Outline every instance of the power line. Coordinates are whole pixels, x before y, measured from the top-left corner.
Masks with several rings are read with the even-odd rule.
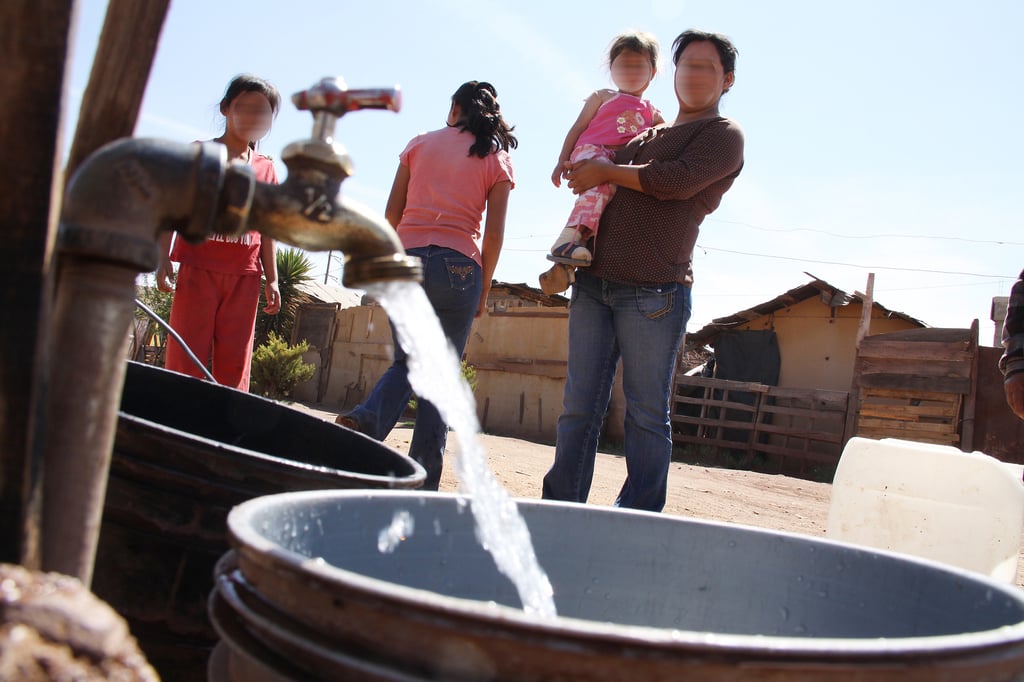
[[[877,265],[866,265],[836,261],[791,257],[726,249],[715,247],[709,247],[698,244],[694,248],[707,251],[727,253],[752,257],[791,261],[805,263],[831,265],[856,268],[867,270],[884,270],[946,275],[979,277],[991,279],[1005,279],[1016,280],[1018,275],[1005,275],[986,273],[978,273],[919,268],[913,268]],[[522,253],[546,253],[548,249],[527,249],[505,248],[502,251]]]
[[[997,279],[1017,279],[1016,275],[1010,276],[985,273],[976,273],[956,271],[949,271],[919,268],[913,268],[878,265],[865,265],[835,261],[818,260],[747,252],[697,245],[702,250],[755,257],[817,264],[821,264],[851,267],[868,270],[885,270],[934,274],[968,276]]]
[[[707,217],[704,221],[743,226],[755,230],[773,233],[786,233],[805,232],[825,235],[842,239],[870,239],[875,240],[892,238],[954,241],[967,243],[984,244],[1000,246],[1024,246],[1024,242],[1001,240],[985,240],[954,236],[917,234],[894,234],[890,233],[878,234],[849,234],[814,228],[773,228],[756,225],[748,222],[727,220],[711,217]],[[506,241],[546,238],[550,235],[533,235],[514,236],[510,235],[506,236]]]
[[[955,236],[908,234],[847,234],[812,228],[772,228],[755,225],[747,222],[726,220],[709,217],[705,221],[727,224],[740,225],[756,230],[775,233],[782,233],[805,232],[820,234],[843,239],[878,239],[889,238],[912,239],[942,240],[1005,246],[1024,246],[1024,242],[993,240],[981,240]]]

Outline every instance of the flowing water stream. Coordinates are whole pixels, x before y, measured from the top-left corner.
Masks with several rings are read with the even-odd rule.
[[[459,445],[456,467],[461,489],[469,495],[477,536],[483,547],[490,552],[499,570],[511,580],[517,589],[525,611],[543,617],[556,616],[551,583],[537,560],[528,529],[513,500],[491,472],[478,436],[480,430],[474,397],[461,372],[461,362],[447,339],[424,291],[418,283],[388,282],[367,287],[368,293],[384,307],[397,331],[400,343],[408,355],[409,380],[417,397],[432,402],[455,432]]]

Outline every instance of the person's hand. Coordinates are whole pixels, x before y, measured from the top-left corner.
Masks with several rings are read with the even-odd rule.
[[[487,304],[490,288],[490,284],[485,284],[482,290],[478,305],[478,308],[474,317],[479,318],[485,314],[487,310]]]
[[[574,194],[580,194],[607,181],[606,172],[612,164],[611,160],[600,158],[595,159],[585,159],[572,164],[567,164],[566,176],[568,180],[568,186],[572,189]]]
[[[264,296],[268,304],[263,308],[263,312],[270,315],[274,315],[278,314],[281,308],[281,298],[277,282],[271,283],[268,282],[265,286],[264,291]]]
[[[174,291],[175,273],[171,261],[167,259],[162,259],[155,273],[157,287],[160,292],[168,293]]]
[[[551,177],[552,182],[555,187],[560,187],[562,178],[565,177],[568,170],[571,166],[569,162],[560,160],[553,171]]]
[[[1017,373],[1006,379],[1004,383],[1004,388],[1007,404],[1018,418],[1024,419],[1024,373]]]

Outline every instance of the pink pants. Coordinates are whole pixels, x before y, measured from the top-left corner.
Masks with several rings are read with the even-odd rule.
[[[567,222],[565,227],[576,228],[580,231],[581,240],[585,240],[596,234],[602,213],[607,203],[615,193],[615,186],[610,183],[603,183],[585,191],[577,196],[574,207]],[[586,159],[613,159],[615,152],[603,146],[588,144],[583,144],[574,149],[570,158],[573,163]]]
[[[219,384],[249,391],[250,371],[254,337],[254,326],[258,307],[261,278],[260,274],[228,275],[181,264],[177,276],[170,323],[201,362],[208,363],[212,373]],[[192,362],[174,339],[169,337],[166,351],[165,368],[197,377],[203,377],[201,370]]]

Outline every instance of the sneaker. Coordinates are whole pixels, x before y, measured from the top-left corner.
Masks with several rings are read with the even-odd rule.
[[[347,429],[361,433],[363,432],[359,423],[354,418],[349,415],[338,415],[335,420],[335,423]]]

